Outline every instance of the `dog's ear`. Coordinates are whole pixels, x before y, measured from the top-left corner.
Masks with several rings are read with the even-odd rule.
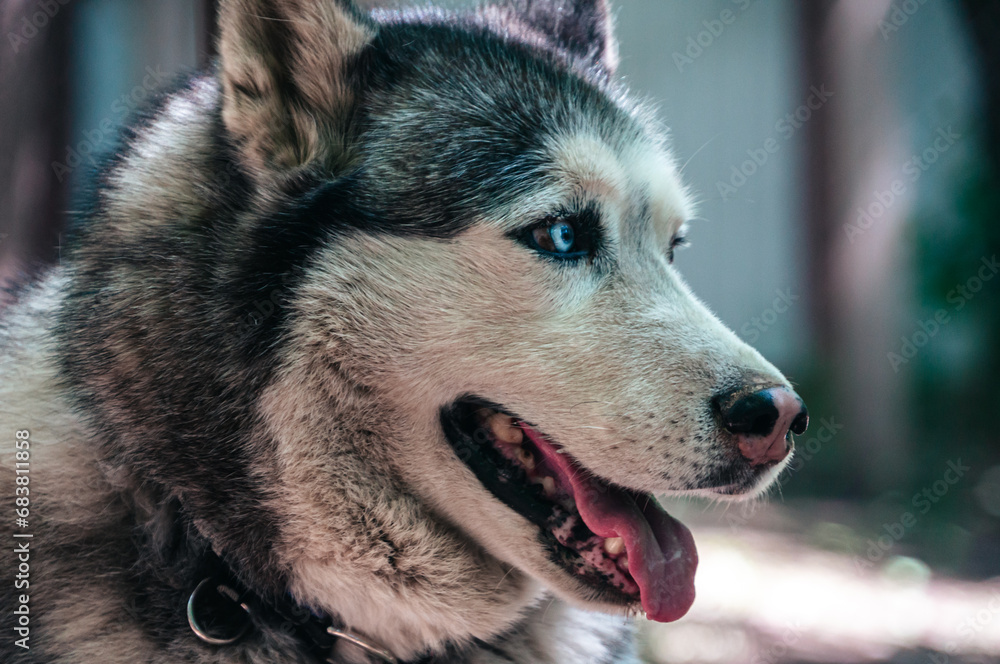
[[[593,64],[602,66],[608,73],[614,73],[618,65],[618,46],[613,27],[613,19],[609,0],[509,0],[515,11],[526,23],[555,41],[560,47]]]
[[[373,41],[377,27],[349,0],[222,0],[219,12],[220,75],[224,94],[222,117],[224,125],[239,146],[248,164],[260,171],[289,175],[304,168],[321,168],[336,172],[348,162],[349,125],[357,94],[351,83],[352,67],[363,50]]]

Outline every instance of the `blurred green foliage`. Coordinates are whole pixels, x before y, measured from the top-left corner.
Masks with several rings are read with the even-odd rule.
[[[912,434],[906,483],[872,496],[863,485],[855,450],[836,437],[828,443],[810,442],[822,417],[837,413],[833,359],[820,357],[794,375],[799,392],[807,396],[813,417],[810,430],[796,441],[796,461],[782,479],[782,496],[806,500],[854,500],[854,510],[835,523],[817,521],[815,533],[803,533],[815,546],[862,556],[907,510],[916,516],[916,522],[878,563],[885,564],[894,556],[915,556],[939,572],[976,576],[1000,575],[1000,520],[985,513],[975,495],[977,483],[985,470],[1000,463],[1000,272],[994,271],[1000,256],[1000,172],[983,149],[974,149],[947,174],[952,194],[948,200],[919,201],[905,240],[913,247],[914,296],[919,319],[930,333],[927,342],[898,373],[907,399],[908,423],[902,423]],[[914,498],[941,480],[949,462],[958,459],[972,469],[925,512],[914,507]],[[983,148],[982,132],[970,128],[968,144]],[[934,329],[935,314],[943,310],[948,317]]]
[[[939,331],[940,352],[918,353],[913,367],[912,412],[917,437],[913,444],[918,468],[940,468],[941,461],[955,454],[955,446],[976,457],[969,460],[978,463],[1000,462],[1000,302],[1000,274],[987,269],[1000,258],[1000,175],[983,154],[976,154],[953,175],[955,198],[952,205],[956,223],[944,223],[920,213],[911,227],[915,235],[915,271],[922,310],[927,317],[942,309],[948,311],[951,320]],[[921,482],[932,478],[917,477]],[[973,144],[982,144],[973,137]]]

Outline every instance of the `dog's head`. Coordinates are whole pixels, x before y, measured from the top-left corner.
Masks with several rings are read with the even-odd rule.
[[[788,460],[791,435],[805,430],[806,411],[782,374],[727,329],[693,296],[672,264],[692,209],[660,127],[615,84],[616,50],[605,0],[516,0],[459,17],[431,11],[367,16],[345,0],[231,0],[221,5],[221,77],[224,94],[222,119],[257,187],[278,202],[309,185],[278,234],[324,236],[301,266],[289,303],[281,373],[266,394],[264,410],[281,458],[283,555],[292,569],[297,595],[337,610],[337,593],[358,601],[365,588],[345,581],[343,508],[348,502],[377,505],[354,520],[357,530],[392,530],[379,550],[360,535],[349,564],[379,571],[363,581],[381,603],[406,603],[422,592],[393,580],[411,557],[442,573],[426,586],[461,595],[469,622],[454,629],[477,636],[489,631],[490,603],[521,606],[533,596],[531,577],[577,604],[610,612],[642,608],[652,620],[676,620],[692,603],[696,553],[689,532],[659,507],[652,494],[678,492],[741,497],[763,491]],[[448,599],[414,605],[414,632],[444,618]],[[357,620],[363,629],[378,631],[375,609]],[[408,546],[398,535],[419,531]]]

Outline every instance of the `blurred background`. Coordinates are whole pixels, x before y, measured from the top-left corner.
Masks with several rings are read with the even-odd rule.
[[[701,554],[697,602],[689,615],[675,624],[645,626],[643,648],[649,662],[1000,662],[1000,217],[1000,2],[990,0],[615,0],[622,73],[635,93],[651,101],[672,130],[675,151],[700,205],[690,233],[691,248],[678,255],[677,266],[718,316],[790,376],[810,406],[812,426],[797,442],[796,458],[766,500],[736,504],[668,501],[668,509],[692,526]],[[214,56],[215,9],[211,0],[1,0],[0,10],[0,280],[14,280],[59,260],[75,188],[90,175],[95,155],[110,149],[118,126],[179,74],[206,66]]]

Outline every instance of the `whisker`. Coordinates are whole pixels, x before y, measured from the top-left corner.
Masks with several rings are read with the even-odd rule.
[[[721,136],[721,132],[714,136],[709,139],[685,161],[684,165],[679,169],[679,173],[683,174],[685,169],[692,159],[700,153],[704,149],[713,141],[720,136]]]
[[[311,22],[302,21],[301,19],[292,19],[272,17],[254,14],[246,14],[249,16],[263,20],[292,23],[297,22],[308,24],[311,24]]]
[[[542,615],[541,620],[541,622],[544,622],[546,616],[548,611],[557,599],[554,596],[553,599],[550,601]]]
[[[614,405],[609,401],[595,400],[590,401],[586,401],[577,403],[570,407],[571,411],[579,406],[589,404],[595,404]]]
[[[494,592],[498,591],[504,580],[513,572],[515,568],[512,565],[505,573],[498,583],[494,590]]]

